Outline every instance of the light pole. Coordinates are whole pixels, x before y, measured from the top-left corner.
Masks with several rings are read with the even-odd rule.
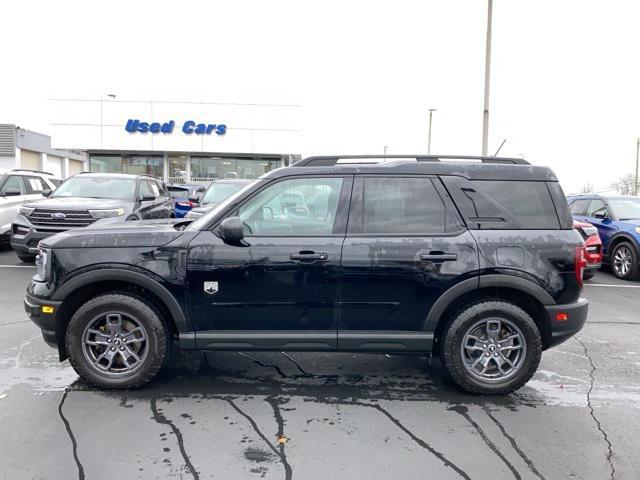
[[[640,138],[637,138],[636,149],[636,159],[635,170],[634,187],[633,192],[634,190],[634,195],[638,196],[638,188],[639,186],[638,179],[640,155]]]
[[[489,111],[490,76],[491,54],[492,21],[492,6],[493,0],[488,0],[488,10],[487,21],[486,42],[485,65],[484,99],[483,120],[482,147],[482,156],[486,156],[488,148]]]
[[[433,112],[438,111],[435,109],[430,107],[429,112],[429,116],[428,137],[428,149],[427,154],[430,155],[431,151],[431,140],[432,124],[432,120]]]

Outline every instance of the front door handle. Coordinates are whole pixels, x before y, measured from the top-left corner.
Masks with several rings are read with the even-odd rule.
[[[457,253],[449,253],[442,251],[433,250],[426,253],[420,253],[420,260],[424,261],[435,262],[433,263],[448,261],[455,261],[459,258]]]
[[[304,262],[306,261],[310,262],[311,261],[326,261],[328,258],[328,254],[325,252],[303,251],[298,252],[289,254],[291,260]]]

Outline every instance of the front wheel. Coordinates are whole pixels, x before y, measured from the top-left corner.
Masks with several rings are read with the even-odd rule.
[[[70,363],[81,378],[98,387],[117,389],[137,388],[150,381],[168,361],[171,337],[168,329],[154,307],[138,297],[123,293],[112,293],[98,296],[86,302],[73,315],[68,325],[65,337],[65,344]]]
[[[509,302],[501,301],[484,301],[467,307],[457,314],[442,337],[441,360],[447,371],[458,386],[470,393],[492,395],[508,394],[523,386],[534,374],[539,364],[542,350],[540,333],[533,319],[521,308]]]
[[[613,249],[611,264],[614,275],[618,278],[625,280],[634,280],[638,278],[639,262],[638,256],[635,249],[631,243],[627,242],[621,242]]]

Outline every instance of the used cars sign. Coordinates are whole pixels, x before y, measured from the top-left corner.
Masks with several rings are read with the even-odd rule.
[[[129,119],[125,126],[125,131],[132,133],[157,133],[172,134],[175,126],[175,121],[173,120],[163,123],[157,122],[143,122],[138,119]],[[182,126],[182,132],[186,134],[207,135],[214,133],[217,135],[222,135],[226,134],[227,126],[223,124],[213,124],[197,123],[192,120],[186,120]]]

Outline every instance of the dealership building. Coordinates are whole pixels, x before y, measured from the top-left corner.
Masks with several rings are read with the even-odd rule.
[[[66,151],[81,152],[84,170],[95,172],[149,174],[164,178],[167,183],[195,183],[208,182],[217,178],[255,178],[275,168],[289,165],[299,159],[301,134],[301,106],[288,104],[223,103],[125,100],[108,97],[102,99],[55,99],[51,100],[52,114],[52,131],[51,140],[54,147]],[[73,170],[67,170],[65,177]]]

